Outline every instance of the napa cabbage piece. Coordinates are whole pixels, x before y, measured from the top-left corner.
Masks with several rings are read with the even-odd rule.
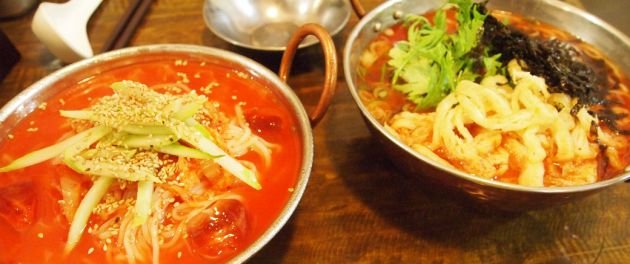
[[[455,88],[457,83],[462,80],[473,80],[480,76],[475,70],[475,64],[482,64],[485,69],[485,76],[495,75],[503,65],[498,61],[500,55],[488,56],[488,49],[481,49],[482,55],[480,59],[472,54],[479,44],[486,14],[480,13],[478,5],[470,0],[450,0],[444,7],[436,11],[432,23],[425,16],[410,15],[405,18],[405,23],[408,28],[408,39],[395,44],[389,52],[389,58],[388,65],[394,68],[392,83],[394,88],[404,93],[410,101],[416,104],[418,109],[425,109],[434,107]],[[457,32],[453,34],[448,33],[447,17],[445,9],[456,8]]]

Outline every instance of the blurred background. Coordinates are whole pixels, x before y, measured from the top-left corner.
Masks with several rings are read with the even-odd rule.
[[[628,10],[630,10],[630,1],[626,0],[581,0],[582,3],[585,9],[595,15],[604,20],[623,32],[627,35],[630,35],[630,17],[628,14]]]

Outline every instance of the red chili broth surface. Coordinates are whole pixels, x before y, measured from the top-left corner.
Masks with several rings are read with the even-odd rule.
[[[153,85],[184,81],[183,72],[189,81],[187,85],[204,95],[201,88],[215,82],[208,96],[209,100],[220,102],[219,110],[232,117],[235,104],[240,103],[253,132],[270,142],[282,146],[273,150],[271,166],[267,167],[257,155],[249,153],[239,159],[248,160],[255,163],[259,172],[259,179],[263,188],[258,191],[242,183],[230,191],[242,195],[249,222],[249,230],[238,250],[226,253],[209,262],[224,262],[234,257],[261,236],[281,212],[296,184],[301,164],[302,145],[294,118],[283,101],[268,88],[265,83],[248,74],[218,65],[190,59],[184,63],[175,63],[172,59],[146,62],[118,68],[86,79],[65,90],[48,101],[45,109],[37,109],[18,124],[12,131],[10,136],[0,143],[0,166],[4,166],[12,160],[32,151],[51,145],[72,132],[69,121],[59,115],[59,110],[74,110],[89,106],[92,100],[113,93],[109,86],[114,81],[131,80]],[[69,225],[58,203],[62,198],[59,187],[59,176],[73,174],[85,180],[82,185],[84,194],[91,185],[89,178],[76,173],[62,164],[54,165],[52,160],[33,166],[7,173],[0,173],[0,259],[0,263],[102,263],[105,259],[105,253],[93,236],[85,232],[79,244],[69,256],[63,256],[63,250],[67,236]],[[185,249],[178,259],[178,253],[160,250],[160,263],[208,263],[209,261]],[[88,255],[91,246],[95,250]],[[145,256],[150,261],[152,256]]]

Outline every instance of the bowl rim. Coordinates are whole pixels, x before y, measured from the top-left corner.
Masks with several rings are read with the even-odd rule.
[[[112,51],[79,61],[55,71],[32,84],[10,100],[0,110],[0,124],[15,112],[24,110],[24,105],[32,98],[49,87],[68,76],[85,69],[106,63],[111,60],[141,56],[145,54],[157,54],[180,53],[191,55],[197,54],[203,56],[216,57],[236,63],[245,69],[260,75],[259,77],[269,82],[271,89],[277,89],[279,92],[278,96],[283,96],[287,103],[286,107],[295,115],[296,125],[301,130],[302,152],[301,165],[293,191],[289,196],[284,206],[267,229],[248,246],[228,261],[232,263],[240,263],[246,261],[264,246],[279,232],[289,219],[295,210],[306,188],[311,172],[314,154],[314,147],[312,130],[307,113],[297,96],[287,84],[281,81],[277,75],[261,64],[242,55],[228,51],[209,47],[185,44],[158,44],[132,47]],[[33,108],[28,113],[32,113]]]
[[[286,45],[284,46],[257,46],[242,42],[236,40],[225,34],[221,31],[216,29],[213,25],[212,20],[209,16],[208,12],[205,11],[208,5],[208,0],[204,0],[202,12],[203,19],[206,26],[212,33],[220,38],[225,41],[233,45],[253,50],[268,51],[272,52],[277,51],[283,51],[286,49]],[[329,32],[328,31],[329,35],[333,36],[340,32],[347,24],[350,18],[352,12],[350,5],[347,1],[341,1],[344,7],[345,12],[343,21],[336,27]],[[298,49],[309,47],[320,42],[315,38],[306,38],[298,45]],[[325,27],[324,27],[327,31],[329,30]]]
[[[533,187],[487,179],[451,167],[430,159],[414,150],[385,130],[384,126],[380,124],[368,110],[359,97],[355,83],[353,78],[354,72],[350,64],[353,45],[362,31],[366,29],[379,15],[393,6],[402,2],[407,2],[413,0],[392,0],[381,4],[366,14],[355,26],[352,30],[344,47],[343,56],[343,69],[345,79],[355,103],[359,108],[361,113],[367,122],[389,141],[405,151],[416,159],[429,165],[437,169],[459,178],[479,185],[511,191],[546,194],[554,194],[587,192],[613,185],[630,179],[630,166],[622,173],[612,178],[597,182],[583,185],[560,187]],[[627,45],[630,46],[630,38],[606,22],[595,16],[583,10],[569,4],[556,0],[541,0],[542,4],[555,6],[569,11],[575,15],[599,26],[613,35]]]

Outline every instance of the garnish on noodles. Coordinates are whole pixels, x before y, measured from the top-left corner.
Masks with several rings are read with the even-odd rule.
[[[209,132],[194,118],[207,102],[207,97],[198,95],[193,91],[187,94],[178,96],[158,93],[143,84],[129,81],[124,81],[111,84],[115,94],[101,98],[93,105],[84,110],[61,111],[61,115],[79,121],[85,130],[54,145],[27,154],[0,168],[1,173],[33,165],[60,156],[66,165],[81,174],[97,177],[93,185],[78,206],[72,221],[65,250],[70,251],[76,246],[84,230],[90,216],[115,179],[137,183],[137,195],[134,211],[133,226],[139,226],[145,223],[151,212],[151,197],[154,191],[154,183],[161,183],[173,176],[171,155],[178,157],[204,159],[213,159],[225,169],[256,190],[261,188],[253,172],[231,157],[215,144]]]
[[[484,4],[466,0],[451,0],[440,9],[421,16],[408,15],[403,22],[386,30],[374,39],[361,54],[359,76],[360,97],[374,117],[384,124],[386,130],[416,151],[434,160],[480,177],[531,186],[567,186],[591,183],[617,175],[630,163],[628,152],[628,104],[630,100],[625,76],[597,50],[567,33],[546,24],[525,19],[517,14],[487,10]]]
[[[254,242],[273,222],[284,207],[297,181],[300,165],[301,145],[293,117],[283,101],[261,80],[243,71],[221,65],[214,61],[192,60],[175,60],[160,58],[148,62],[120,67],[94,76],[71,86],[42,105],[11,130],[11,134],[0,146],[0,234],[0,262],[86,262],[131,263],[164,262],[203,263],[228,261]],[[8,243],[7,236],[16,238],[17,243]]]

